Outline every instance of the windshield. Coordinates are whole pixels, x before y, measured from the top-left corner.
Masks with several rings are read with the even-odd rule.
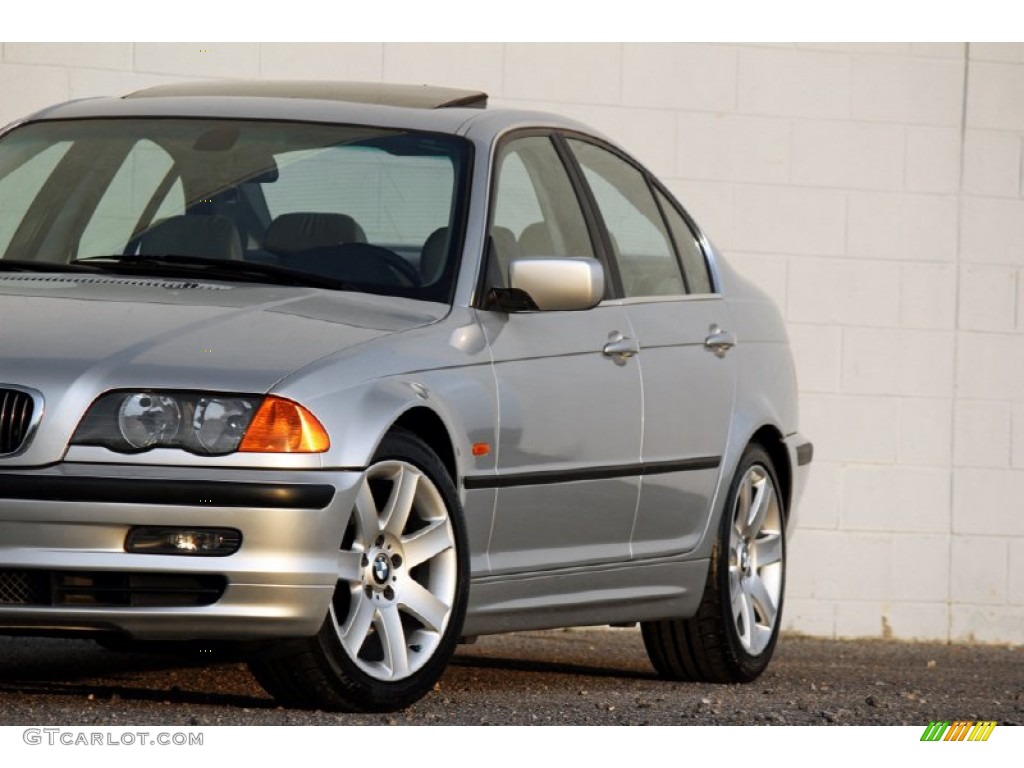
[[[62,264],[85,263],[104,270],[161,273],[200,270],[212,259],[216,280],[236,274],[273,283],[283,274],[308,274],[347,289],[450,302],[456,267],[457,233],[468,166],[466,142],[456,137],[367,127],[263,121],[148,118],[38,122],[19,127],[0,140],[0,256],[10,268],[52,270]]]

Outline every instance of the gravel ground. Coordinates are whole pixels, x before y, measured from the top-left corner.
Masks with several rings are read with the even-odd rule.
[[[383,715],[354,715],[286,710],[276,707],[243,665],[235,660],[110,652],[89,641],[0,637],[0,725],[157,725],[552,724],[602,725],[757,724],[845,724],[924,725],[934,719],[994,720],[1002,724],[1024,724],[1024,666],[1021,648],[900,643],[877,641],[833,641],[783,636],[770,669],[754,684],[739,686],[670,683],[658,679],[649,665],[638,630],[587,629],[524,633],[481,638],[476,645],[462,646],[433,694],[405,712]]]

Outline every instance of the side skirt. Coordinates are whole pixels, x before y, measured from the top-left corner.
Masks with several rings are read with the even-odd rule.
[[[709,560],[701,559],[687,561],[663,560],[497,577],[482,577],[471,582],[468,611],[464,628],[464,635],[490,634],[503,632],[620,623],[692,616],[697,610],[707,577]]]

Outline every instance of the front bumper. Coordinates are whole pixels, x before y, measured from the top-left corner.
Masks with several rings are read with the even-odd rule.
[[[360,471],[272,471],[63,463],[50,468],[0,471],[0,587],[6,578],[19,585],[27,573],[35,583],[75,583],[86,573],[98,584],[160,583],[164,580],[190,581],[189,577],[223,584],[223,593],[207,605],[153,605],[153,599],[138,600],[122,590],[119,604],[80,604],[53,596],[67,594],[63,587],[42,598],[16,590],[0,591],[0,632],[67,631],[121,632],[142,639],[226,639],[241,640],[314,635],[323,623],[337,580],[337,554],[362,476]],[[222,557],[126,553],[125,538],[132,526],[203,527],[234,528],[242,533],[241,548],[234,554]]]

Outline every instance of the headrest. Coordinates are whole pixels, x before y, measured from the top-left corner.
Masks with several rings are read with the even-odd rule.
[[[334,213],[315,213],[300,212],[283,214],[272,221],[265,234],[264,241],[264,249],[279,253],[290,253],[315,248],[354,242],[363,243],[367,242],[365,233],[358,223],[349,215]]]
[[[171,254],[217,259],[242,259],[242,244],[237,228],[231,219],[218,215],[179,215],[160,220],[139,236],[139,253],[156,255]]]

